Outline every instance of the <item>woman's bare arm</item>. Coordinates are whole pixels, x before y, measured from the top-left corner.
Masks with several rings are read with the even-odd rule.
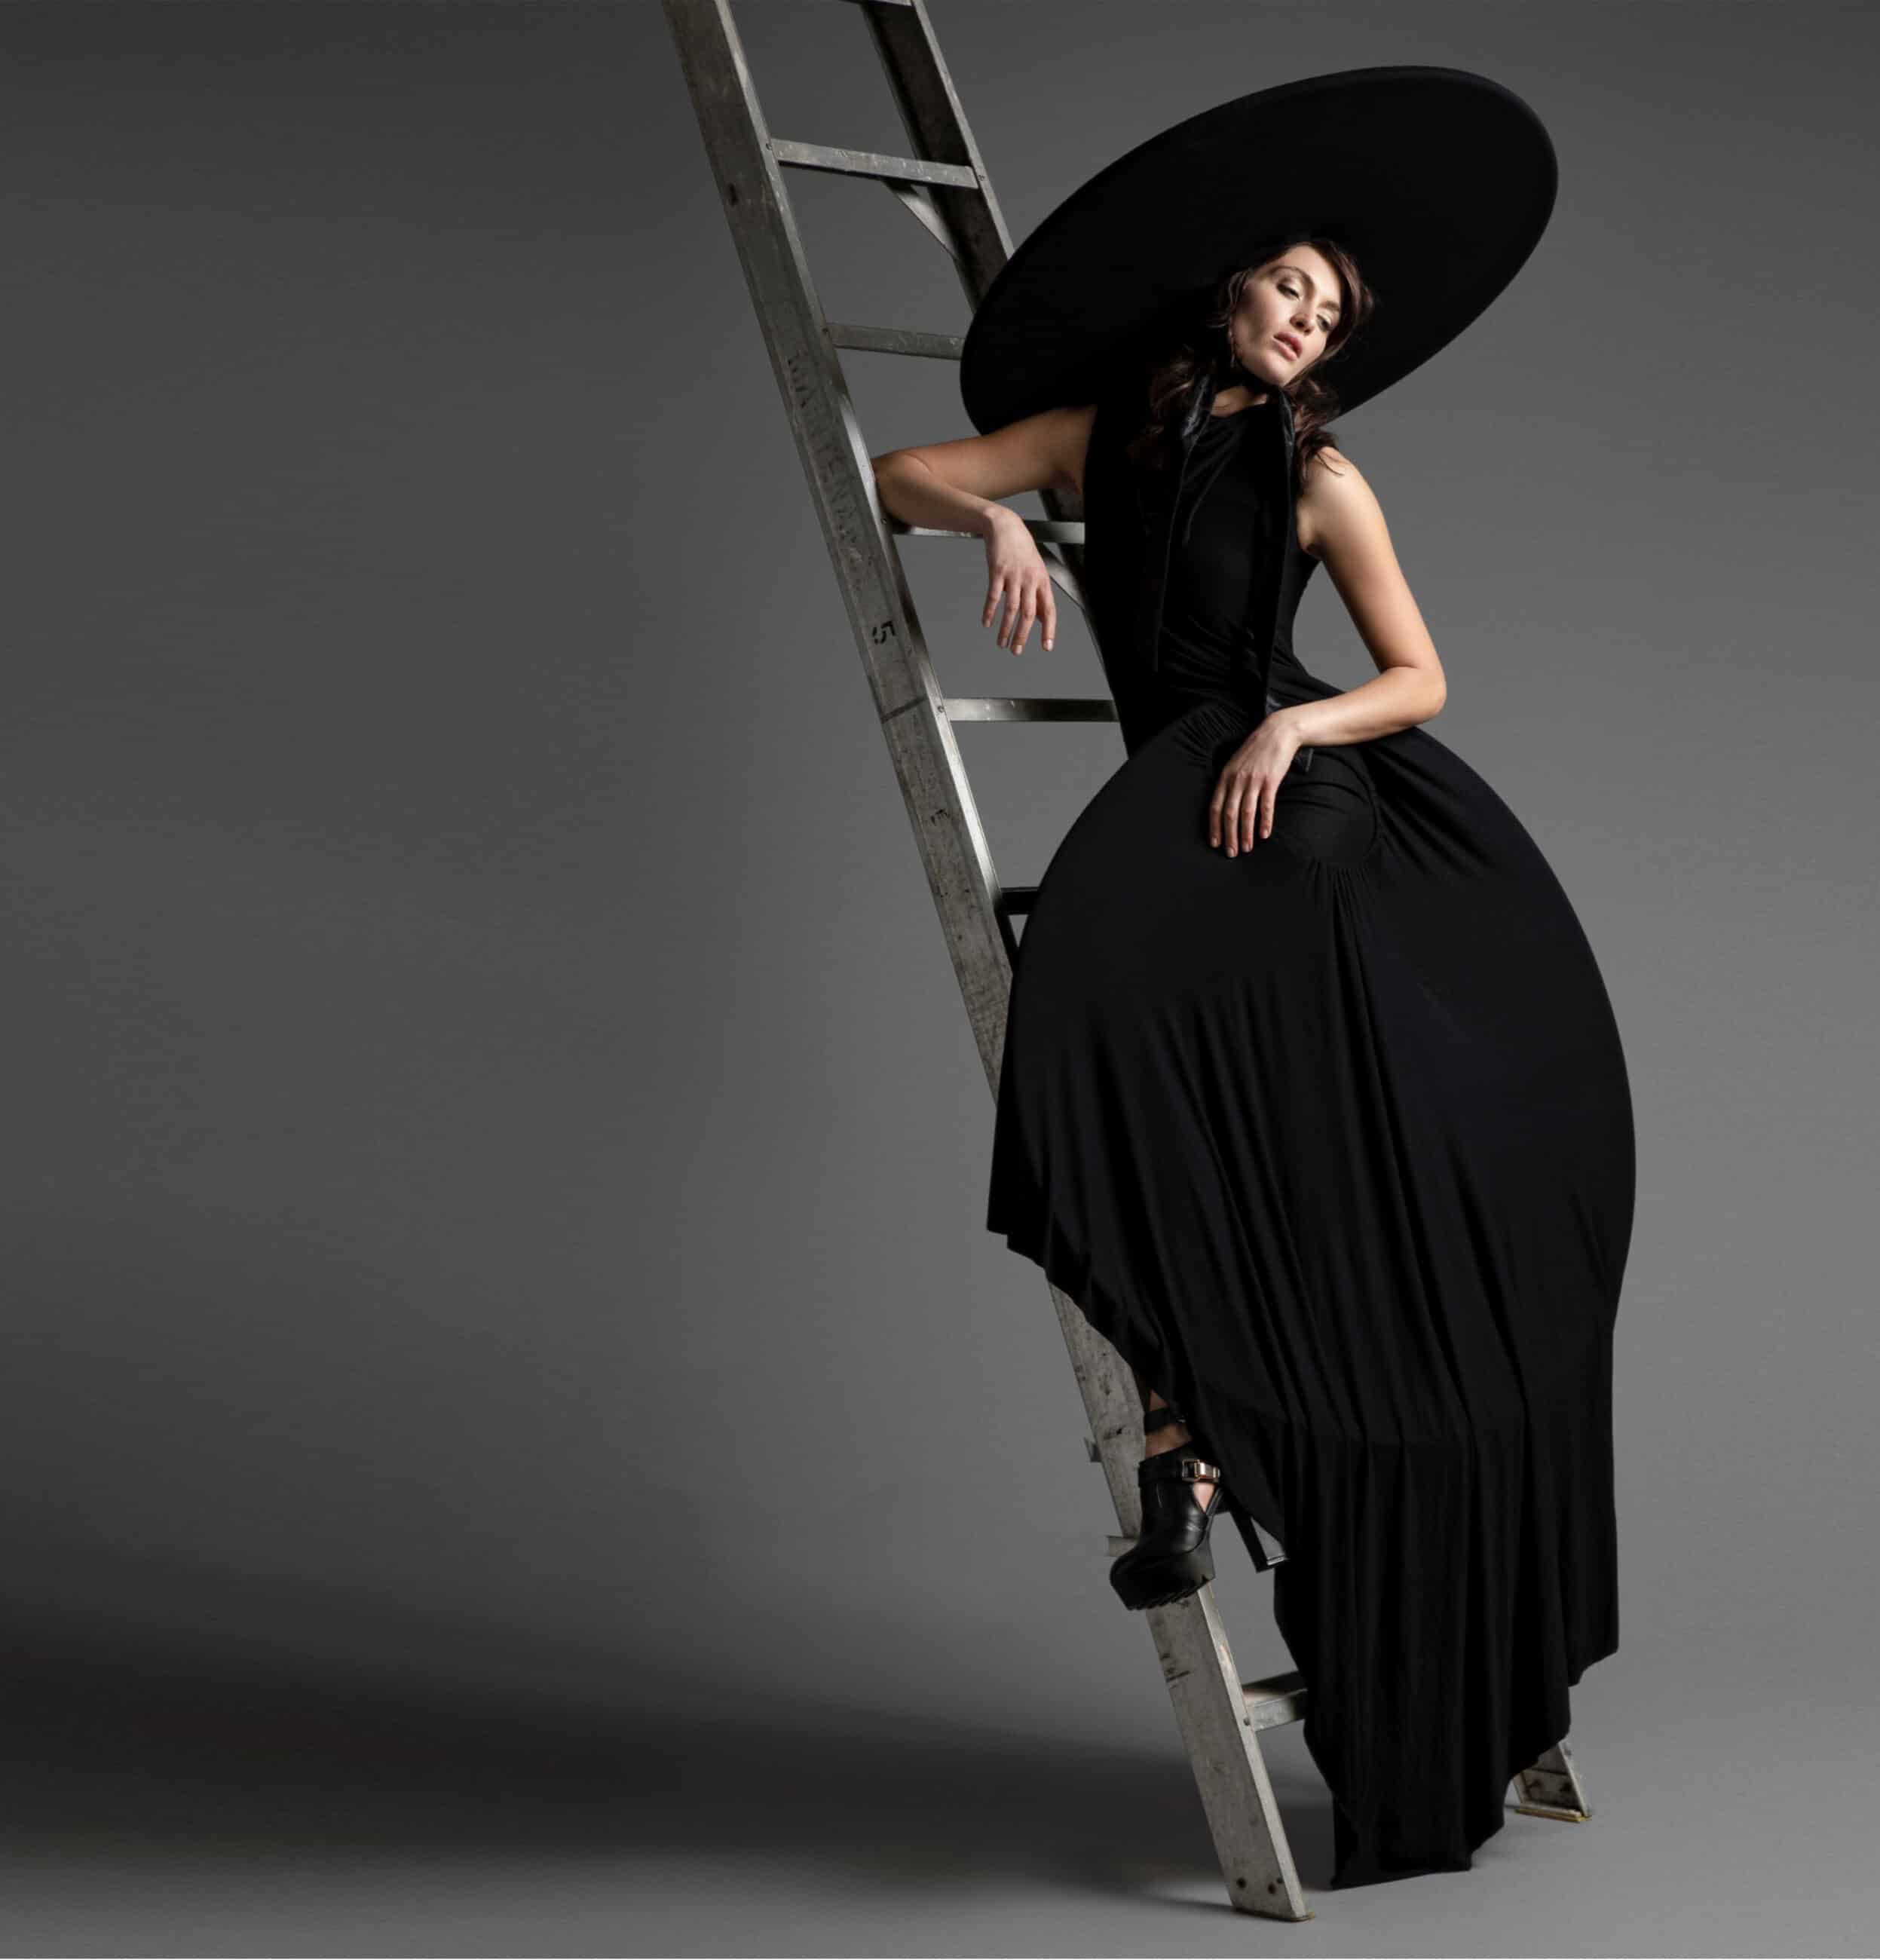
[[[1031,490],[1064,490],[1080,496],[1083,463],[1095,409],[1055,408],[1013,422],[988,434],[898,450],[871,459],[883,505],[891,514],[912,526],[967,532],[985,540],[989,582],[981,625],[989,627],[1003,606],[997,643],[1018,655],[1034,622],[1041,622],[1042,645],[1048,651],[1054,645],[1056,610],[1048,571],[1023,517],[996,500]]]
[[[1325,699],[1306,701],[1268,713],[1223,767],[1210,803],[1210,845],[1233,858],[1271,834],[1277,792],[1299,747],[1348,744],[1395,732],[1433,717],[1444,705],[1447,686],[1439,659],[1398,562],[1378,501],[1356,466],[1328,447],[1308,464],[1306,484],[1298,501],[1300,544],[1325,563],[1380,673],[1369,682]]]
[[[1379,502],[1355,464],[1329,448],[1310,463],[1300,504],[1302,540],[1325,565],[1379,673],[1376,678],[1329,698],[1303,702],[1275,712],[1294,724],[1301,746],[1337,746],[1386,734],[1433,718],[1446,699],[1446,680],[1439,657],[1396,557]]]
[[[1018,420],[991,434],[900,449],[872,458],[884,507],[906,523],[985,534],[997,500],[1037,489],[1081,493],[1082,471],[1095,409],[1087,406],[1049,409]]]

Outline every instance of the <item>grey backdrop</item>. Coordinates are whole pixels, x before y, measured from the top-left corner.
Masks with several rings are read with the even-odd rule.
[[[1852,1953],[1872,1951],[1875,34],[1871,11],[1827,5],[1309,7],[931,0],[946,51],[1016,237],[1086,174],[1176,118],[1245,89],[1333,67],[1409,61],[1474,68],[1534,102],[1555,133],[1563,184],[1550,232],[1506,299],[1444,355],[1343,428],[1390,522],[1451,679],[1440,737],[1509,799],[1559,870],[1599,954],[1637,1099],[1637,1224],[1620,1319],[1617,1420],[1624,1645],[1576,1690],[1572,1739],[1595,1812],[1583,1828],[1514,1816],[1470,1873],[1317,1895],[1318,1918],[1287,1928],[1229,1914],[1150,1642],[1104,1583],[1112,1525],[1042,1276],[982,1229],[991,1106],[831,572],[660,10],[631,5],[48,6],[0,8],[7,504],[5,915],[8,1951],[145,1952]],[[834,317],[963,330],[967,315],[941,254],[873,186],[792,180],[821,292]],[[740,16],[778,133],[895,151],[904,139],[851,9],[743,0]],[[1031,878],[1121,754],[1113,727],[967,730],[969,761],[1006,875]],[[1088,692],[1101,684],[1080,622],[1019,670],[978,626],[983,559],[973,547],[909,546],[913,585],[945,686]],[[967,433],[950,368],[851,357],[871,447]],[[1328,1801],[1296,1731],[1271,1751],[1309,1885],[1328,1864]],[[1249,1671],[1287,1665],[1263,1589],[1230,1543],[1221,1592]],[[1371,670],[1334,594],[1319,581],[1298,644],[1315,671],[1352,685]]]

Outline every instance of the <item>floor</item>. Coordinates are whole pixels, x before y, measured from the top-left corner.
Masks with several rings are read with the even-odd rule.
[[[717,1707],[680,1678],[611,1712],[292,1675],[273,1665],[202,1666],[100,1649],[86,1656],[13,1652],[7,1672],[6,1950],[45,1954],[1140,1954],[1869,1953],[1880,1905],[1868,1823],[1824,1801],[1805,1819],[1805,1792],[1826,1790],[1808,1726],[1754,1717],[1707,1749],[1696,1707],[1657,1694],[1647,1723],[1608,1694],[1584,1695],[1586,1719],[1573,1739],[1595,1815],[1583,1825],[1510,1815],[1471,1870],[1342,1894],[1322,1891],[1331,1847],[1328,1800],[1293,1728],[1268,1735],[1266,1752],[1316,1917],[1289,1926],[1229,1911],[1173,1722],[1143,1723],[1144,1700],[1131,1695],[1109,1740],[921,1708],[894,1716],[727,1681]]]

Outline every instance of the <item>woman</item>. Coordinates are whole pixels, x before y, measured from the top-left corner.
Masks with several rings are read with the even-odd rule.
[[[1262,1564],[1255,1522],[1280,1540],[1275,1615],[1308,1688],[1306,1739],[1335,1798],[1334,1886],[1453,1869],[1501,1824],[1508,1780],[1567,1733],[1567,1688],[1618,1643],[1610,1415],[1611,1334],[1633,1216],[1633,1134],[1624,1061],[1602,977],[1570,905],[1535,843],[1487,783],[1420,727],[1444,705],[1447,680],[1369,483],[1328,438],[1330,414],[1407,373],[1482,310],[1531,250],[1552,205],[1554,154],[1532,111],[1494,84],[1446,70],[1389,68],[1321,78],[1240,99],[1146,144],[1078,192],[1013,258],[976,314],[962,379],[980,435],[878,459],[883,502],[908,522],[981,533],[991,574],[983,621],[1013,654],[1055,643],[1056,605],[1036,546],[1000,498],[1047,488],[1078,495],[1086,518],[1084,593],[1128,753],[1053,854],[1032,904],[1013,975],[998,1098],[987,1225],[1043,1268],[1133,1367],[1146,1403],[1143,1533],[1111,1574],[1128,1607],[1172,1604],[1212,1577],[1208,1529],[1225,1508]],[[1341,692],[1296,658],[1292,619],[1321,562],[1380,672]],[[1225,247],[1264,231],[1261,248],[1220,272]]]

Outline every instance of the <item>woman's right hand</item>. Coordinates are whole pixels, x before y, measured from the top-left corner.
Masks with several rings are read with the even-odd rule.
[[[1051,651],[1054,644],[1056,612],[1051,580],[1036,544],[1022,517],[1000,505],[991,513],[986,540],[989,583],[981,626],[990,626],[1003,605],[1005,614],[997,632],[997,644],[1019,656],[1035,621],[1042,622],[1043,649]]]

